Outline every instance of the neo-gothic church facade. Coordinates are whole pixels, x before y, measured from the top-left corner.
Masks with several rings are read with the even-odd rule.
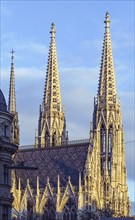
[[[14,197],[13,206],[13,215],[25,219],[56,220],[75,220],[79,219],[79,210],[88,210],[96,213],[100,210],[111,210],[113,216],[129,216],[130,212],[130,204],[128,194],[127,179],[125,157],[124,134],[120,104],[117,95],[110,32],[110,18],[107,11],[105,19],[105,29],[98,88],[97,96],[94,100],[93,120],[90,129],[90,136],[88,140],[79,141],[77,142],[68,140],[68,133],[66,129],[66,120],[62,105],[60,87],[58,66],[55,39],[55,27],[53,23],[52,24],[50,33],[51,35],[44,92],[43,100],[40,106],[37,132],[35,136],[35,144],[31,147],[19,149],[13,158],[15,164],[25,161],[25,165],[29,167],[37,167],[38,169],[34,171],[28,170],[18,169],[12,172],[12,192]],[[15,85],[14,73],[13,52],[12,57],[9,99],[9,110],[14,116],[12,127],[12,132],[13,136],[12,141],[17,144],[19,143],[19,137],[18,114],[16,110]]]

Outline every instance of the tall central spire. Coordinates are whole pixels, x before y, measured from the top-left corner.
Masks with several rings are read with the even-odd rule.
[[[50,44],[48,60],[47,67],[46,81],[45,84],[43,100],[42,105],[40,108],[39,124],[38,129],[38,135],[36,143],[38,143],[38,146],[46,147],[47,146],[52,146],[61,145],[64,140],[65,142],[66,138],[66,130],[65,118],[64,113],[62,109],[62,105],[60,89],[59,77],[58,68],[57,58],[55,40],[55,27],[53,22],[52,24],[50,33],[51,35],[51,40]]]
[[[100,75],[99,79],[98,96],[99,100],[98,100],[100,105],[104,106],[105,108],[109,107],[107,106],[114,103],[112,102],[115,102],[116,96],[116,86],[114,73],[114,69],[112,52],[112,48],[110,34],[110,19],[108,11],[106,14],[106,20],[104,21],[105,25],[105,30],[103,47],[101,63]]]

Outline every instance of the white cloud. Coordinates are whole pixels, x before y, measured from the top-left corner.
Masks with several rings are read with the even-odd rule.
[[[70,82],[69,85],[73,85],[77,87],[78,89],[80,84],[80,86],[81,86],[85,85],[83,86],[88,86],[93,84],[96,85],[96,81],[98,81],[95,79],[98,79],[99,71],[99,67],[84,67],[86,66],[82,67],[81,66],[79,67],[62,68],[61,67],[60,72],[61,78],[63,75],[63,79],[60,79],[63,81]]]
[[[25,83],[27,78],[28,82],[29,80],[32,81],[35,79],[39,78],[43,78],[41,77],[44,76],[44,72],[46,72],[42,69],[40,69],[36,67],[30,67],[26,68],[22,67],[18,67],[20,68],[15,68],[15,75],[16,81],[21,80],[24,80],[24,82],[22,81],[22,84]],[[2,80],[8,80],[9,78],[10,72],[10,68],[5,68],[7,69],[3,69],[1,70]],[[16,82],[16,85],[20,83],[18,82]]]
[[[10,52],[12,48],[15,50],[15,56],[14,54],[15,60],[16,61],[25,61],[25,65],[27,65],[33,63],[33,60],[40,56],[45,58],[47,56],[48,52],[48,47],[43,43],[29,40],[27,39],[26,41],[25,39],[18,36],[13,32],[9,32],[5,33],[2,33],[1,36],[2,41],[1,45],[2,63],[2,64],[6,65],[8,59],[10,63],[11,57],[11,56]],[[34,54],[36,55],[33,55]]]
[[[24,40],[22,44],[22,41],[20,44],[16,44],[16,46],[15,46],[17,50],[22,50],[26,52],[26,51],[30,51],[36,53],[38,53],[44,55],[48,53],[48,49],[47,46],[38,42],[33,42],[29,41],[31,42],[27,41],[25,42]]]

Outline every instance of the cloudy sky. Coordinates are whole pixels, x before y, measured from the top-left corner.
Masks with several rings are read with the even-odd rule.
[[[117,85],[117,93],[120,98],[123,119],[123,123],[125,131],[125,142],[134,141],[134,48],[134,1],[64,1],[4,1],[0,1],[1,7],[1,31],[0,39],[1,43],[0,47],[1,69],[1,87],[8,101],[9,84],[9,80],[11,56],[10,52],[12,48],[15,50],[15,68],[16,86],[17,110],[19,113],[19,119],[21,134],[21,145],[28,145],[34,143],[35,129],[37,129],[39,106],[42,102],[49,45],[50,41],[50,31],[51,23],[54,22],[56,27],[56,41],[59,69],[61,88],[62,100],[66,115],[67,125],[70,140],[88,138],[89,134],[90,121],[92,120],[93,104],[93,99],[97,92],[98,81],[104,32],[104,21],[106,11],[109,11],[111,19],[111,33],[115,70]],[[135,167],[134,158],[134,143],[126,143],[126,152],[128,175],[129,192],[131,200],[135,202],[134,193],[135,184],[134,179]]]

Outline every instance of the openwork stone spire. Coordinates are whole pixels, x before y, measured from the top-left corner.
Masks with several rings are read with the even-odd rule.
[[[103,47],[101,63],[100,75],[99,79],[98,98],[99,104],[105,107],[106,108],[114,102],[116,98],[116,86],[114,72],[114,68],[112,52],[112,48],[110,36],[110,19],[108,11],[106,14],[106,20],[104,21],[105,25],[105,30]]]
[[[13,113],[12,129],[11,128],[12,138],[12,142],[18,145],[19,145],[19,139],[20,141],[19,132],[18,116],[18,112],[16,112],[16,99],[15,86],[15,82],[14,65],[14,54],[15,52],[12,48],[11,55],[12,53],[11,58],[11,65],[10,78],[9,95],[8,110],[12,115]]]
[[[59,76],[58,69],[57,56],[56,52],[55,37],[55,27],[53,22],[51,28],[50,34],[51,32],[51,40],[49,52],[47,68],[47,72],[46,79],[43,102],[43,107],[45,111],[46,109],[46,108],[51,110],[56,109],[60,111],[62,111],[62,106],[60,90]]]
[[[60,145],[67,140],[66,135],[67,137],[66,130],[66,126],[64,113],[62,109],[62,105],[60,89],[58,67],[56,50],[55,39],[55,27],[53,22],[51,28],[50,34],[51,32],[51,40],[50,44],[48,60],[47,67],[47,71],[45,85],[43,100],[42,105],[40,108],[39,124],[38,129],[38,138],[37,136],[38,142],[37,140],[38,146],[44,147],[49,146],[56,146]]]

